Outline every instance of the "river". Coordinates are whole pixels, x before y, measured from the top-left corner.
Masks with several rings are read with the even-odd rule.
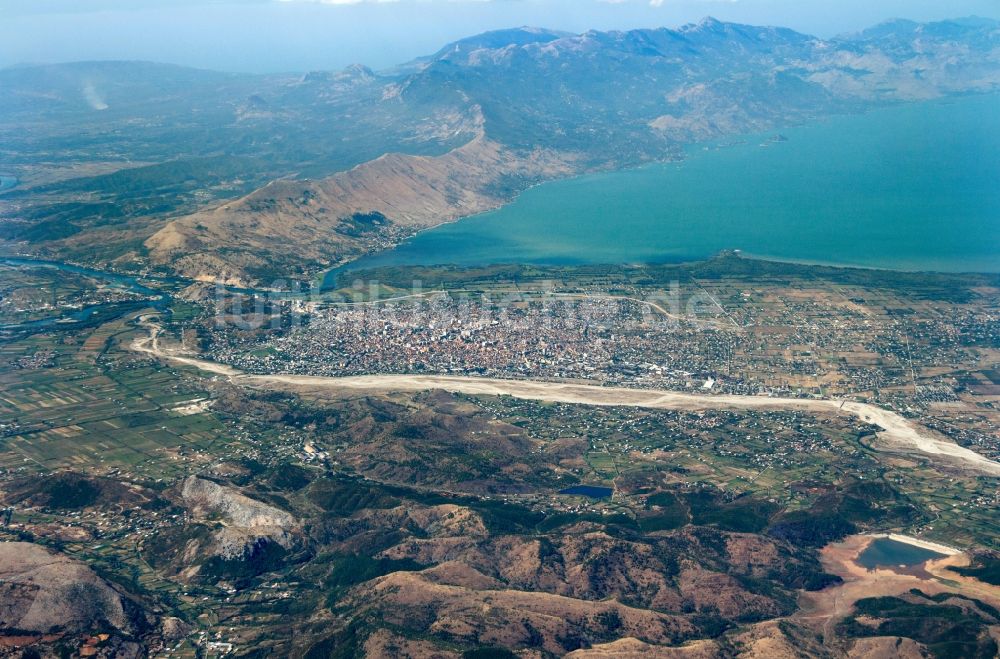
[[[79,309],[68,310],[59,315],[21,323],[0,325],[0,330],[19,332],[38,330],[61,324],[66,324],[76,329],[90,325],[98,324],[125,313],[145,307],[152,306],[160,310],[165,310],[170,301],[170,295],[163,291],[150,288],[141,284],[137,277],[108,272],[60,262],[15,258],[0,258],[0,263],[7,265],[56,269],[105,281],[113,286],[126,289],[135,293],[156,298],[154,302],[123,302],[95,304]]]

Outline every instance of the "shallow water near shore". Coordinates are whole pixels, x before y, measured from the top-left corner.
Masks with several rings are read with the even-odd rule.
[[[751,255],[776,259],[908,270],[1000,272],[1000,94],[953,98],[884,108],[862,115],[839,116],[803,126],[741,138],[737,144],[691,147],[687,160],[548,183],[529,190],[507,207],[423,232],[393,250],[364,258],[338,270],[342,273],[372,267],[404,265],[519,263],[630,263],[693,260],[708,257],[724,249],[740,249]]]
[[[857,557],[857,563],[866,568],[909,566],[918,565],[932,559],[943,558],[944,554],[927,549],[888,538],[877,538]]]

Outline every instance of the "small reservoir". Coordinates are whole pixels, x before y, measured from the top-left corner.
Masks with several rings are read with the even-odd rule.
[[[604,498],[611,498],[614,489],[608,487],[587,485],[577,485],[559,491],[559,494],[569,495],[584,496],[597,499]]]
[[[859,565],[868,569],[873,569],[881,567],[907,567],[921,564],[929,560],[942,558],[946,555],[934,551],[888,538],[877,538],[859,555],[856,561]]]

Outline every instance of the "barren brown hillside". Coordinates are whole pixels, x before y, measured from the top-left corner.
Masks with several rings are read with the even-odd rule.
[[[440,157],[390,154],[320,181],[277,180],[243,198],[212,209],[175,220],[145,241],[154,263],[170,264],[178,273],[200,279],[245,282],[272,274],[288,276],[315,263],[331,263],[345,260],[417,230],[494,208],[528,182],[572,174],[574,157],[546,150],[517,154],[482,136]]]

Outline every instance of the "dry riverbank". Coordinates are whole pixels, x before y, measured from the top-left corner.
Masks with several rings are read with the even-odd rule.
[[[851,401],[728,395],[698,395],[672,391],[622,388],[543,381],[490,379],[461,376],[411,375],[377,375],[346,377],[291,375],[250,375],[226,365],[187,356],[178,350],[162,348],[158,339],[159,327],[143,320],[151,336],[135,340],[133,349],[176,363],[190,366],[252,386],[309,389],[332,389],[363,392],[416,392],[437,389],[470,395],[510,396],[527,400],[601,406],[621,406],[674,410],[734,409],[749,410],[800,410],[820,414],[848,416],[883,428],[872,443],[874,449],[899,452],[920,453],[941,461],[989,475],[1000,476],[1000,464],[957,444],[898,414],[869,404]]]

